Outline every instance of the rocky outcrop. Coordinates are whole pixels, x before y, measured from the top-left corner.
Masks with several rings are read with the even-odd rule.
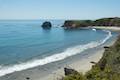
[[[104,46],[104,50],[105,49],[111,48],[108,46]]]
[[[106,26],[115,26],[120,27],[120,18],[116,17],[112,17],[114,18],[103,18],[92,21],[93,20],[66,20],[63,25],[62,27],[64,27],[66,29],[71,29],[84,27],[93,26],[102,26],[100,27],[104,26],[108,27]]]
[[[76,25],[78,25],[73,22],[75,21],[65,21],[63,26],[61,27],[70,28],[76,28]]]
[[[90,26],[92,22],[91,20],[68,20],[66,21],[65,21],[63,26],[62,27],[69,29],[77,28]]]
[[[46,29],[50,29],[52,26],[51,22],[46,22],[48,21],[44,22],[42,25],[42,28]]]
[[[66,76],[72,74],[78,74],[78,72],[76,70],[68,68],[64,68],[64,71]]]
[[[92,61],[89,63],[96,64],[98,64],[96,62]]]

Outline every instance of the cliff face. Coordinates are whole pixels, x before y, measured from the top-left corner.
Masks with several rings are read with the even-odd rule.
[[[120,35],[117,40],[113,46],[109,47],[103,47],[105,48],[105,52],[104,52],[103,56],[99,62],[94,65],[93,65],[92,69],[85,74],[86,75],[81,75],[80,73],[74,74],[74,73],[70,75],[64,77],[62,80],[120,80]]]
[[[73,28],[86,27],[91,26],[120,26],[120,18],[116,17],[112,18],[106,18],[98,19],[94,21],[90,20],[67,20],[65,21],[63,26],[61,27],[70,28],[70,29]]]

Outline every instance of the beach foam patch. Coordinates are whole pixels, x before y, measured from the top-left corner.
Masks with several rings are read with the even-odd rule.
[[[43,65],[53,62],[65,59],[65,58],[75,55],[84,51],[91,48],[94,48],[105,43],[112,35],[110,31],[105,30],[103,31],[107,33],[106,37],[102,40],[98,41],[94,41],[84,45],[80,45],[69,48],[68,48],[64,51],[60,53],[55,54],[44,58],[42,59],[38,59],[30,61],[23,63],[18,64],[11,66],[1,66],[0,69],[0,76],[4,76],[4,75],[12,73],[18,71],[20,71],[35,67],[42,65]]]
[[[93,28],[92,30],[96,32],[96,29]]]

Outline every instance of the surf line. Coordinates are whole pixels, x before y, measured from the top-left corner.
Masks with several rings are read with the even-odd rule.
[[[19,64],[16,64],[12,66],[1,66],[0,69],[0,76],[5,76],[7,74],[13,73],[13,72],[25,70],[31,68],[32,68],[43,65],[53,62],[62,60],[66,58],[80,53],[88,49],[97,47],[98,46],[104,44],[109,38],[110,40],[111,35],[112,36],[111,32],[107,30],[102,30],[107,33],[106,37],[102,40],[98,41],[94,41],[87,44],[75,46],[70,48],[68,48],[64,51],[60,53],[55,54],[44,58],[42,59],[38,59],[34,60]]]

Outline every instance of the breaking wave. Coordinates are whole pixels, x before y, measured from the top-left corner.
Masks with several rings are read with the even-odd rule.
[[[30,61],[23,63],[18,64],[11,66],[6,66],[8,67],[4,66],[2,67],[1,65],[0,70],[0,76],[5,76],[3,75],[9,74],[14,72],[23,70],[35,67],[42,65],[43,65],[53,62],[65,59],[65,58],[75,55],[84,51],[91,48],[94,48],[105,43],[112,35],[110,31],[104,30],[107,34],[105,38],[102,40],[98,41],[94,41],[84,45],[80,45],[69,48],[68,48],[64,51],[60,53],[55,54],[44,58],[42,59],[38,59]]]

